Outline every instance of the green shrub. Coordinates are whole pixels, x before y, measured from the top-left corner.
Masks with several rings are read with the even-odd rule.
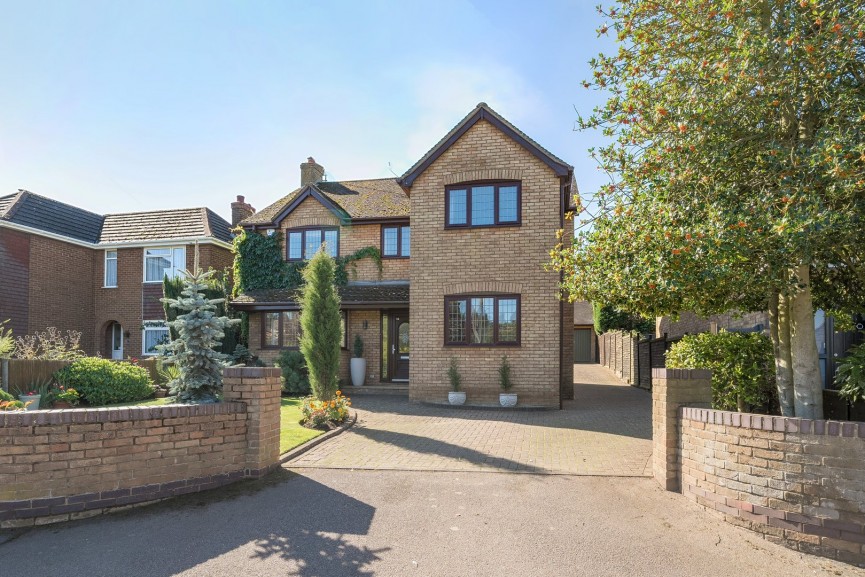
[[[308,395],[310,392],[310,386],[307,366],[303,354],[296,350],[282,350],[275,362],[276,366],[281,368],[284,382],[283,389],[286,393],[293,395]]]
[[[448,378],[450,382],[451,387],[454,392],[459,392],[461,387],[462,379],[459,369],[458,361],[456,357],[451,357],[449,367],[447,372]]]
[[[593,311],[593,323],[597,334],[602,334],[609,331],[616,331],[646,333],[650,333],[654,331],[654,322],[650,319],[628,313],[607,305],[601,305],[597,303],[592,303]]]
[[[311,388],[314,396],[321,401],[332,401],[337,389],[341,354],[342,332],[339,297],[335,284],[335,262],[322,247],[316,253],[308,263],[303,272],[304,283],[300,297],[301,313],[300,322],[301,326],[300,349],[306,360]]]
[[[839,392],[840,396],[849,402],[854,403],[858,401],[865,401],[865,342],[850,349],[848,356],[841,360],[835,376],[835,384],[840,387]]]
[[[500,366],[498,370],[499,376],[499,384],[503,391],[508,392],[513,385],[511,374],[511,368],[507,356],[503,354]]]
[[[717,334],[705,333],[685,336],[666,353],[666,367],[671,368],[694,369],[708,369],[712,371],[712,404],[715,409],[744,411],[762,408],[772,413],[777,413],[778,405],[775,387],[774,356],[770,339],[761,333],[735,333],[722,331]]]
[[[55,373],[55,377],[59,383],[67,387],[74,387],[80,395],[82,400],[94,406],[143,400],[153,394],[153,386],[147,369],[127,362],[116,362],[94,357],[85,357],[74,362]]]

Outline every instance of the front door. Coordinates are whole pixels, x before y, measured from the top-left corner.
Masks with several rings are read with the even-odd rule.
[[[123,335],[122,326],[118,323],[113,323],[111,326],[112,359],[121,360],[123,359]]]
[[[409,311],[397,311],[391,316],[389,340],[391,344],[390,359],[390,372],[393,381],[406,381],[409,377],[410,345],[409,328]]]

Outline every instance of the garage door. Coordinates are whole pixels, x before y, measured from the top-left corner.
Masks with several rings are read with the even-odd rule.
[[[592,362],[593,331],[589,328],[584,329],[574,329],[574,363],[585,363]]]

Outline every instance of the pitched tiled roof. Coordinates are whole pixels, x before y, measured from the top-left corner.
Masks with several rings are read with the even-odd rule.
[[[230,224],[208,208],[198,208],[101,215],[26,191],[20,191],[14,194],[0,197],[0,220],[93,244],[106,244],[128,242],[199,238],[210,237],[227,242],[231,241]]]
[[[202,208],[192,208],[106,215],[100,240],[102,244],[155,240],[166,240],[186,238],[199,238],[210,236],[227,242],[231,240],[229,223],[208,209]]]
[[[63,203],[25,191],[21,191],[11,200],[6,200],[10,197],[3,197],[6,208],[0,218],[5,221],[86,242],[93,243],[98,243],[103,222],[103,216]]]
[[[410,210],[410,199],[394,178],[345,181],[334,182],[322,181],[313,185],[314,189],[334,203],[353,219],[404,217],[408,218]],[[305,188],[299,188],[245,220],[240,224],[274,224],[274,220]]]
[[[351,283],[337,288],[343,306],[349,306],[363,304],[409,304],[409,282],[402,282],[388,281],[377,283]],[[256,305],[271,304],[284,304],[290,306],[296,306],[296,291],[284,289],[270,289],[250,291],[240,295],[232,301],[231,305],[238,305],[252,308]]]
[[[530,148],[534,148],[536,153],[556,165],[573,170],[572,166],[550,152],[535,141],[490,107],[484,102],[480,102],[471,112],[458,123],[420,159],[400,177],[399,182],[411,186],[413,179],[426,163],[440,154],[450,140],[463,132],[467,125],[471,125],[479,119],[483,119],[499,123],[503,128],[511,130],[517,137],[522,139]]]

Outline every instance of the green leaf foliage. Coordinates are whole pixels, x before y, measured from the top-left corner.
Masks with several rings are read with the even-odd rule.
[[[507,356],[503,354],[498,371],[499,377],[499,383],[502,390],[506,392],[512,388],[513,384],[511,373],[511,368]]]
[[[93,357],[86,357],[77,360],[55,373],[55,378],[62,386],[74,388],[79,394],[82,400],[91,405],[98,406],[109,404],[139,401],[153,395],[153,386],[147,369],[128,362],[119,362]]]
[[[219,352],[226,328],[239,324],[239,320],[217,315],[217,305],[223,303],[224,299],[208,299],[204,294],[215,271],[203,272],[199,270],[192,273],[187,272],[183,279],[183,290],[177,299],[163,298],[162,302],[180,314],[167,325],[177,334],[177,338],[157,347],[165,356],[164,363],[177,365],[180,375],[168,383],[171,393],[181,402],[215,402],[222,387],[222,370],[227,365],[228,355]]]
[[[454,392],[460,391],[462,379],[459,369],[458,361],[456,357],[451,357],[447,373],[451,387]]]
[[[5,358],[10,358],[16,347],[14,338],[11,330],[6,327],[8,320],[0,321],[0,359]]]
[[[638,315],[633,315],[610,306],[593,303],[593,320],[596,333],[601,334],[610,331],[635,332],[642,334],[654,332],[654,323],[651,319],[647,319]]]
[[[606,22],[598,34],[617,36],[618,51],[592,59],[593,76],[583,86],[603,92],[607,101],[578,122],[579,128],[601,131],[610,143],[591,152],[610,181],[577,205],[578,232],[572,244],[566,237],[553,251],[553,267],[564,273],[563,287],[572,298],[607,303],[615,308],[654,317],[690,310],[702,315],[736,311],[766,310],[769,295],[794,293],[799,287],[789,271],[800,265],[811,266],[815,304],[827,310],[854,312],[865,307],[865,258],[860,239],[865,238],[865,4],[860,0],[804,1],[623,0],[599,11]]]
[[[311,388],[314,396],[321,401],[330,401],[334,396],[338,388],[338,376],[342,335],[340,308],[340,300],[336,289],[335,280],[336,265],[334,260],[321,248],[308,263],[303,272],[304,280],[300,297],[301,315],[300,320],[301,328],[300,349],[306,360]]]
[[[839,388],[839,394],[849,402],[853,403],[861,401],[865,401],[865,342],[850,349],[847,357],[841,360],[836,372],[835,379],[835,383]]]
[[[235,312],[225,304],[231,296],[231,284],[228,270],[220,271],[209,269],[212,275],[205,282],[205,287],[202,291],[206,299],[214,301],[216,307],[215,312],[217,316],[235,318]],[[181,296],[184,288],[184,280],[181,275],[169,280],[166,274],[163,280],[163,299],[169,299],[162,301],[166,319],[169,324],[176,320],[179,313],[178,309],[169,305]],[[232,355],[239,343],[249,341],[243,340],[243,333],[241,324],[235,323],[224,328],[225,335],[222,340],[219,351],[226,354]],[[170,334],[172,340],[177,338],[177,332],[172,328]]]
[[[305,359],[301,352],[294,350],[282,350],[275,361],[275,365],[281,368],[283,379],[283,391],[290,395],[305,396],[310,393],[310,385],[308,371]]]
[[[666,353],[666,366],[670,368],[693,369],[708,369],[712,371],[713,408],[721,410],[739,410],[756,409],[770,405],[769,412],[777,414],[773,351],[770,339],[761,333],[738,333],[722,331],[717,334],[705,333],[685,336]]]

